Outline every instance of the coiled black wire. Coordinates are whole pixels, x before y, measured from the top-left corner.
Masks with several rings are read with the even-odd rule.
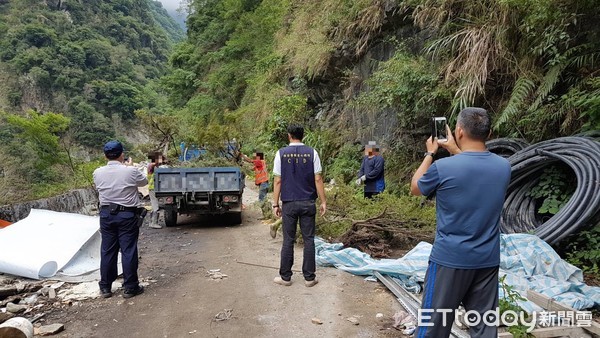
[[[529,146],[528,142],[522,139],[504,138],[500,138],[496,139],[493,139],[486,142],[487,149],[491,152],[499,155],[503,157],[507,158],[511,156],[517,152]]]
[[[501,230],[505,233],[517,233],[526,232],[533,233],[550,244],[556,244],[566,237],[588,226],[596,225],[600,220],[600,143],[588,137],[565,137],[544,141],[524,148],[508,158],[511,165],[511,180],[507,192],[501,222]],[[559,212],[544,222],[536,218],[536,204],[534,199],[527,195],[531,188],[537,184],[545,167],[561,161],[572,169],[577,179],[577,186],[572,196]]]

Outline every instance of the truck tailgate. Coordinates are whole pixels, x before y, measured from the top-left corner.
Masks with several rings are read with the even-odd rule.
[[[214,168],[160,168],[155,171],[155,191],[164,193],[171,192],[177,193],[190,192],[238,191],[242,190],[243,184],[240,169],[233,167],[218,167]]]

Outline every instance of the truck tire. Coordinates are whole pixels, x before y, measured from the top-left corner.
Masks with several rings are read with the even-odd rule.
[[[172,208],[170,209],[165,209],[164,211],[164,215],[165,223],[166,227],[172,227],[177,225],[177,218],[178,214],[176,209]]]
[[[238,225],[242,223],[242,212],[237,212],[239,213],[235,213],[231,214],[231,220],[233,224]]]

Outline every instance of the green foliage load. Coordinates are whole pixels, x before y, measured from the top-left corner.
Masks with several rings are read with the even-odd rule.
[[[232,167],[239,166],[239,164],[232,160],[221,156],[209,155],[202,158],[195,159],[190,161],[183,162],[177,165],[178,166],[188,168],[193,168],[216,167]]]

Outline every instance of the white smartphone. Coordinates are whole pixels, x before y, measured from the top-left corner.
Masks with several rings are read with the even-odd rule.
[[[446,128],[447,122],[445,117],[435,117],[434,116],[432,125],[433,125],[432,135],[434,138],[437,137],[438,141],[446,141],[447,139],[447,130]]]

